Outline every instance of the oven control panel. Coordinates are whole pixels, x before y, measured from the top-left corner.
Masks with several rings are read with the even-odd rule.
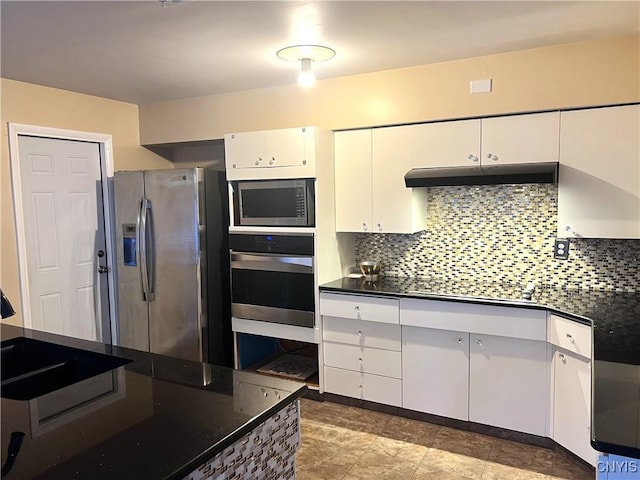
[[[307,255],[312,256],[314,251],[313,238],[313,234],[305,235],[258,234],[250,234],[232,233],[229,238],[230,250],[238,252],[263,253],[271,253],[297,255]]]

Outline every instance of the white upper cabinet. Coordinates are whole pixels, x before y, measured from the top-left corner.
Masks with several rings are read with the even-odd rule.
[[[480,166],[480,145],[481,123],[480,119],[431,123],[411,126],[414,148],[412,159],[412,168],[475,166]]]
[[[225,161],[228,180],[283,178],[315,177],[315,129],[310,127],[284,129],[225,134]]]
[[[371,129],[334,132],[335,189],[335,205],[336,231],[355,232],[369,231],[371,227],[372,211],[371,131]]]
[[[414,138],[414,148],[412,162],[412,168],[475,166],[489,166],[497,164],[509,164],[551,162],[558,162],[559,147],[560,112],[516,115],[457,121],[431,123],[412,126]]]
[[[557,162],[559,157],[560,112],[543,113],[486,118],[482,120],[481,160],[483,165],[552,162]]]
[[[373,206],[372,215],[373,231],[381,233],[414,233],[426,228],[427,215],[426,208],[426,189],[407,188],[403,177],[411,168],[412,142],[411,130],[405,127],[375,128],[372,133],[372,202]]]
[[[558,237],[616,238],[640,238],[640,105],[632,105],[561,112],[560,165],[558,188]]]
[[[263,158],[267,150],[267,131],[259,131],[257,132],[248,132],[225,135],[225,161],[227,172],[234,169],[249,168],[263,166],[268,162],[263,162]]]
[[[403,233],[413,233],[426,229],[426,190],[406,188],[403,177],[411,167],[411,157],[410,130],[404,127],[389,127],[385,128],[334,132],[336,216],[336,230],[346,232]]]

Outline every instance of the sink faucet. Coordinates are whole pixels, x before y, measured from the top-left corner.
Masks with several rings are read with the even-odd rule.
[[[534,282],[529,282],[524,289],[522,293],[523,298],[530,301],[535,290],[535,286]]]

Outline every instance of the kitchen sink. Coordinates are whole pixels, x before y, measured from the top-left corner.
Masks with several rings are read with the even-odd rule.
[[[29,400],[114,369],[131,362],[130,360],[24,337],[18,337],[0,342],[1,352],[1,397],[16,400]]]

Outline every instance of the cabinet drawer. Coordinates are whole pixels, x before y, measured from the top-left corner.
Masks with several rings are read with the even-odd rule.
[[[320,311],[321,315],[371,321],[384,323],[399,324],[399,299],[328,293],[320,294]]]
[[[378,348],[397,351],[401,351],[401,334],[400,325],[395,325],[343,318],[331,317],[323,317],[323,341],[335,342],[374,348]]]
[[[548,341],[552,344],[587,358],[591,358],[591,344],[592,340],[591,327],[574,321],[553,315],[549,316],[549,329],[548,327],[549,336]]]
[[[525,308],[446,301],[407,298],[401,300],[401,324],[405,325],[500,336],[532,340],[547,341],[547,314],[545,310]]]
[[[332,393],[394,406],[401,406],[402,389],[400,379],[386,377],[330,367],[324,367],[324,371],[325,391]]]
[[[366,373],[401,379],[401,353],[397,351],[384,350],[329,342],[324,342],[324,364],[328,366],[334,367]]]

